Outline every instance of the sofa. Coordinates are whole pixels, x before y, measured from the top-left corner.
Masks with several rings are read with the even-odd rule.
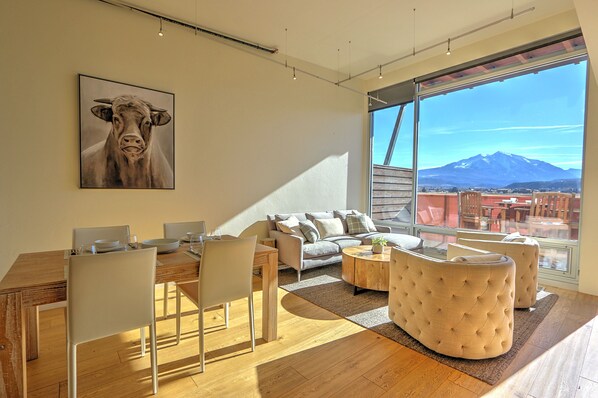
[[[476,359],[492,358],[504,354],[511,349],[513,341],[514,313],[515,265],[511,258],[498,253],[478,254],[478,250],[459,245],[449,244],[447,256],[450,260],[441,260],[398,248],[392,248],[389,272],[389,318],[399,327],[428,348],[438,353],[457,358]]]
[[[399,246],[407,250],[423,251],[423,240],[418,237],[404,234],[392,233],[390,227],[375,225],[368,216],[355,210],[336,210],[332,211],[273,214],[267,215],[267,220],[270,238],[276,239],[279,261],[295,269],[300,280],[302,271],[308,269],[324,266],[342,261],[342,252],[344,248],[362,245],[372,245],[372,238],[381,237],[387,240],[389,246]],[[308,236],[300,229],[309,227]]]
[[[535,239],[521,235],[517,232],[509,234],[465,231],[457,231],[457,243],[463,245],[477,249],[495,253],[499,253],[510,257],[515,261],[516,267],[515,308],[528,308],[534,305],[536,301],[538,282],[539,256],[539,244]]]

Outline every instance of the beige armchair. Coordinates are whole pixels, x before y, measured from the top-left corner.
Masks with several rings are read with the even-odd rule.
[[[421,254],[399,248],[393,248],[391,254],[389,302],[389,317],[397,325],[428,348],[439,353],[457,358],[479,359],[496,357],[509,351],[513,341],[513,311],[515,266],[513,260],[505,256],[493,253],[483,254],[476,250],[456,245],[449,245],[449,256],[457,255],[451,261],[435,259]],[[477,254],[462,257],[458,254]]]
[[[502,241],[507,234],[495,233],[482,233],[462,231],[457,231],[457,243],[463,245],[478,249],[501,254],[511,257],[515,261],[516,267],[515,292],[515,308],[529,308],[535,304],[538,284],[537,280],[539,264],[539,245],[537,241],[531,238],[522,236],[520,241]]]

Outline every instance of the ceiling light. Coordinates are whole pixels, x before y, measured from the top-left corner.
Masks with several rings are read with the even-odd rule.
[[[452,39],[448,38],[448,43],[446,55],[450,55],[451,54],[450,45],[451,40]]]
[[[295,71],[295,67],[293,67],[293,80],[297,80],[296,74]]]
[[[378,78],[381,79],[383,78],[382,71],[382,65],[380,65],[379,68],[379,74]]]
[[[160,29],[158,33],[159,36],[162,37],[164,36],[163,29],[162,18],[160,18]]]

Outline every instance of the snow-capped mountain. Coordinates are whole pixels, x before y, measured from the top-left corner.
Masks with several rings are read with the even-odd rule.
[[[498,151],[491,155],[485,155],[479,154],[470,158],[451,163],[441,167],[419,170],[419,186],[448,187],[473,187],[500,188],[516,182],[526,182],[549,181],[560,179],[573,179],[581,177],[579,170],[573,169],[565,170],[546,162],[527,158],[522,156]]]

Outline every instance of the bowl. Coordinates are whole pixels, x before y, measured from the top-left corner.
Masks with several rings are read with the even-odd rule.
[[[142,241],[142,248],[147,248],[156,247],[158,253],[166,253],[174,251],[178,249],[179,245],[179,239],[171,239],[163,238],[161,239],[151,239]]]
[[[101,239],[99,240],[95,240],[94,243],[97,249],[108,249],[115,248],[119,246],[120,242],[119,240]]]

